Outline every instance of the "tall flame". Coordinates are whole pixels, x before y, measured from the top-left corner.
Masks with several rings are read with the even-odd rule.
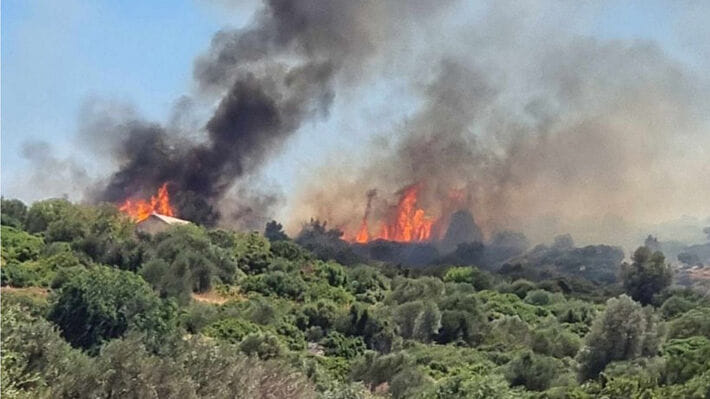
[[[149,201],[143,200],[135,200],[127,199],[119,206],[119,210],[125,212],[137,222],[147,219],[152,213],[156,213],[168,216],[175,216],[175,211],[171,205],[166,182],[159,189],[157,195],[151,197]]]
[[[382,221],[379,234],[371,237],[368,226],[367,219],[369,211],[368,205],[368,211],[363,219],[359,230],[355,237],[354,241],[360,243],[365,243],[373,239],[382,239],[391,241],[406,242],[417,242],[426,241],[431,238],[432,230],[435,220],[426,215],[425,211],[417,206],[418,196],[420,187],[416,184],[404,188],[397,206],[393,208],[389,217]]]

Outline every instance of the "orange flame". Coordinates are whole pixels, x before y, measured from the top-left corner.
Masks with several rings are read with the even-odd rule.
[[[354,241],[358,243],[367,243],[369,240],[369,234],[367,220],[363,219],[361,226],[356,236]]]
[[[420,186],[416,184],[406,187],[403,191],[397,206],[393,208],[392,213],[387,220],[382,220],[379,235],[372,237],[370,236],[366,216],[363,220],[360,229],[355,237],[354,241],[360,243],[365,243],[373,239],[381,239],[400,242],[417,242],[426,241],[431,238],[432,230],[435,221],[431,217],[427,216],[424,210],[417,207],[417,203]]]
[[[147,219],[152,213],[156,213],[168,216],[175,216],[175,212],[170,203],[169,195],[166,182],[159,188],[157,196],[151,196],[150,201],[142,200],[135,200],[127,199],[119,206],[119,210],[126,213],[137,222]]]

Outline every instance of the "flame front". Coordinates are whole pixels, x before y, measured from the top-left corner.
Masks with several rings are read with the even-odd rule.
[[[403,191],[397,206],[393,208],[389,217],[381,222],[379,234],[374,236],[370,236],[367,219],[367,212],[363,219],[359,230],[354,239],[355,242],[361,243],[365,243],[373,239],[381,239],[400,242],[417,242],[426,241],[431,238],[432,230],[435,221],[431,217],[427,216],[424,210],[417,207],[418,195],[420,186],[416,184],[406,187]]]
[[[175,211],[171,205],[166,182],[159,189],[157,195],[151,197],[149,201],[143,200],[135,200],[127,199],[119,206],[119,210],[126,213],[137,222],[147,219],[152,213],[156,213],[168,216],[175,216]]]

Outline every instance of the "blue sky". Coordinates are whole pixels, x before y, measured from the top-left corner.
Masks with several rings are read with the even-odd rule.
[[[92,97],[105,97],[132,103],[147,118],[160,120],[164,117],[177,97],[190,88],[192,61],[196,54],[207,47],[211,36],[223,23],[216,13],[189,0],[134,1],[38,1],[10,0],[2,2],[2,168],[4,177],[22,172],[24,165],[20,155],[21,143],[31,138],[49,141],[59,152],[68,152],[76,131],[78,114],[83,102]]]
[[[207,48],[214,32],[226,25],[239,26],[245,23],[256,5],[254,1],[246,1],[235,11],[229,12],[217,4],[190,0],[100,1],[4,0],[2,6],[2,174],[5,184],[24,174],[28,165],[21,155],[22,142],[38,139],[49,142],[60,156],[68,156],[79,144],[75,139],[79,109],[90,98],[108,98],[131,104],[148,120],[165,121],[176,98],[191,91],[193,59]],[[647,39],[655,41],[674,57],[692,65],[702,65],[705,53],[694,45],[692,32],[685,35],[677,34],[683,7],[670,7],[667,1],[629,1],[625,2],[605,2],[606,6],[590,8],[595,14],[575,28],[582,34],[605,39]],[[336,107],[329,121],[309,123],[290,144],[281,157],[276,159],[267,174],[288,192],[296,173],[282,171],[303,168],[331,146],[350,146],[366,138],[364,122],[343,123],[344,118]],[[389,94],[375,96],[358,107],[360,113],[374,113],[394,100]],[[320,138],[318,150],[304,154],[302,141]],[[350,129],[361,133],[346,136],[332,134],[331,129]],[[13,191],[12,185],[2,184],[3,195],[28,195]],[[388,113],[393,120],[403,114]],[[383,89],[375,85],[373,90]]]

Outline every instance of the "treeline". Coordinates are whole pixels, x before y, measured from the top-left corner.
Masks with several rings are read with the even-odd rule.
[[[136,232],[134,224],[111,205],[87,206],[60,200],[39,201],[28,207],[16,200],[2,200],[2,393],[8,397],[275,398],[710,398],[710,303],[694,290],[674,286],[672,272],[662,253],[642,246],[634,253],[631,262],[617,265],[614,278],[603,285],[578,273],[569,277],[531,271],[519,259],[494,272],[463,264],[412,270],[381,262],[366,264],[340,238],[340,233],[314,220],[300,235],[291,240],[276,222],[269,223],[263,234],[211,229],[193,225],[175,227],[151,236]],[[564,257],[580,255],[564,243],[528,254],[563,264]]]

